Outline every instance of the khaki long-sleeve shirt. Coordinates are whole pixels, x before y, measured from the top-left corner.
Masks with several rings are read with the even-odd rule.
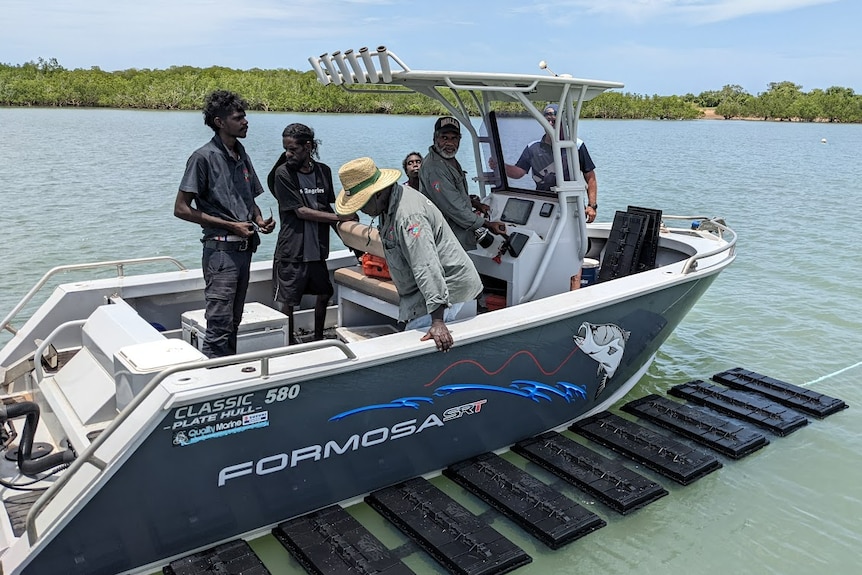
[[[482,282],[472,261],[460,244],[439,210],[424,196],[415,190],[396,184],[393,189],[388,208],[381,216],[379,230],[389,270],[400,297],[399,321],[407,322],[415,318],[432,312],[441,306],[446,306],[475,299],[483,289]]]

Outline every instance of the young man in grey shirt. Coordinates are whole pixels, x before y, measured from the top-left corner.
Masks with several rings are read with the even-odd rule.
[[[237,336],[249,283],[251,259],[259,241],[257,231],[270,234],[276,225],[273,218],[264,219],[254,199],[264,191],[249,157],[238,140],[247,136],[246,102],[235,93],[220,90],[208,94],[203,112],[205,122],[215,133],[212,139],[190,156],[175,200],[174,215],[181,219],[199,224],[203,234],[202,267],[205,281],[206,317],[207,325],[202,351],[209,358],[236,354]]]

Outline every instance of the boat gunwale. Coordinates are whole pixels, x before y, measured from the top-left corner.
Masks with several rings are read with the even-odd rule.
[[[703,270],[694,270],[684,274],[668,274],[662,267],[614,280],[614,287],[620,288],[588,300],[581,298],[589,288],[562,293],[480,315],[454,324],[463,327],[474,327],[476,333],[465,332],[459,335],[463,344],[473,344],[492,339],[516,323],[519,331],[540,327],[597,309],[636,298],[680,284],[693,282],[718,274],[736,258],[728,243],[724,251],[731,251],[724,260]],[[235,366],[257,360],[263,364],[282,356],[314,351],[334,346],[324,341],[264,350],[228,357],[174,365],[156,373],[133,399],[90,444],[32,507],[27,518],[27,533],[31,544],[41,539],[35,525],[40,514],[78,470],[88,463],[99,469],[98,476],[110,466],[96,456],[95,452],[115,435],[124,422],[134,413],[140,414],[139,406],[148,400],[167,378],[178,373],[217,367]],[[240,391],[249,392],[273,386],[275,376],[280,384],[306,381],[345,372],[344,362],[323,367],[318,366],[276,376],[261,374],[249,379],[260,379],[260,384],[249,386],[247,381],[228,380],[222,384],[209,383],[191,390],[164,389],[167,395],[159,410],[153,410],[144,427],[151,428],[161,420],[160,414],[175,407],[194,403],[206,397],[224,397]],[[405,358],[438,353],[432,342],[416,343],[393,354],[390,346],[382,345],[396,337],[402,339],[412,332],[401,332],[352,344],[354,357],[349,359],[352,371],[400,361]],[[545,313],[531,315],[528,321],[523,320],[524,307],[546,309]],[[362,347],[380,347],[375,355],[361,355]],[[575,300],[566,311],[561,312],[559,299]],[[656,275],[651,286],[644,288],[645,274]],[[493,329],[483,328],[482,323],[492,323]],[[514,316],[508,321],[503,320],[507,314]],[[341,347],[352,349],[339,341]],[[102,482],[97,480],[90,489]],[[686,264],[676,262],[667,266]],[[122,450],[128,454],[134,450]]]

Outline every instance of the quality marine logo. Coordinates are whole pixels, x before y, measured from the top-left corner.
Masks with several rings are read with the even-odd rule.
[[[263,411],[250,414],[243,415],[241,419],[234,419],[219,421],[200,427],[179,430],[173,434],[172,442],[173,446],[185,446],[212,439],[223,437],[253,429],[257,429],[269,426],[269,411]]]

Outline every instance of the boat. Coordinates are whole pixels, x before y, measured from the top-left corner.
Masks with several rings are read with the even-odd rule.
[[[271,307],[271,262],[255,261],[236,356],[208,360],[199,350],[204,308],[202,273],[168,256],[65,265],[49,270],[0,323],[13,337],[0,349],[2,476],[0,527],[0,572],[7,575],[150,573],[184,556],[233,540],[258,538],[280,523],[334,505],[349,506],[373,491],[421,476],[430,477],[456,463],[568,425],[609,408],[632,389],[669,336],[711,284],[734,259],[737,236],[720,218],[670,215],[664,210],[634,206],[605,222],[585,223],[585,182],[575,163],[579,115],[583,102],[623,84],[558,75],[410,70],[394,53],[383,47],[327,54],[309,59],[321,83],[351,90],[412,93],[438,101],[469,133],[476,166],[503,165],[525,142],[507,142],[508,123],[531,119],[552,141],[556,174],[564,174],[550,191],[536,191],[530,182],[509,181],[502,170],[482,168],[475,178],[478,195],[510,232],[469,253],[486,287],[485,310],[473,304],[450,326],[456,346],[443,354],[418,331],[397,330],[397,291],[387,279],[364,271],[352,249],[334,251],[328,263],[337,292],[327,316],[332,338],[287,345],[286,318]],[[341,225],[341,237],[346,247],[373,254],[381,249],[371,226],[356,223]],[[43,287],[61,273],[80,273],[84,279],[59,285],[40,302]],[[550,102],[559,104],[558,130],[545,121],[540,108]],[[297,326],[310,321],[311,309],[297,312]],[[590,259],[598,263],[598,273],[587,279]],[[521,118],[499,108],[518,104]],[[157,264],[169,269],[130,273]]]

